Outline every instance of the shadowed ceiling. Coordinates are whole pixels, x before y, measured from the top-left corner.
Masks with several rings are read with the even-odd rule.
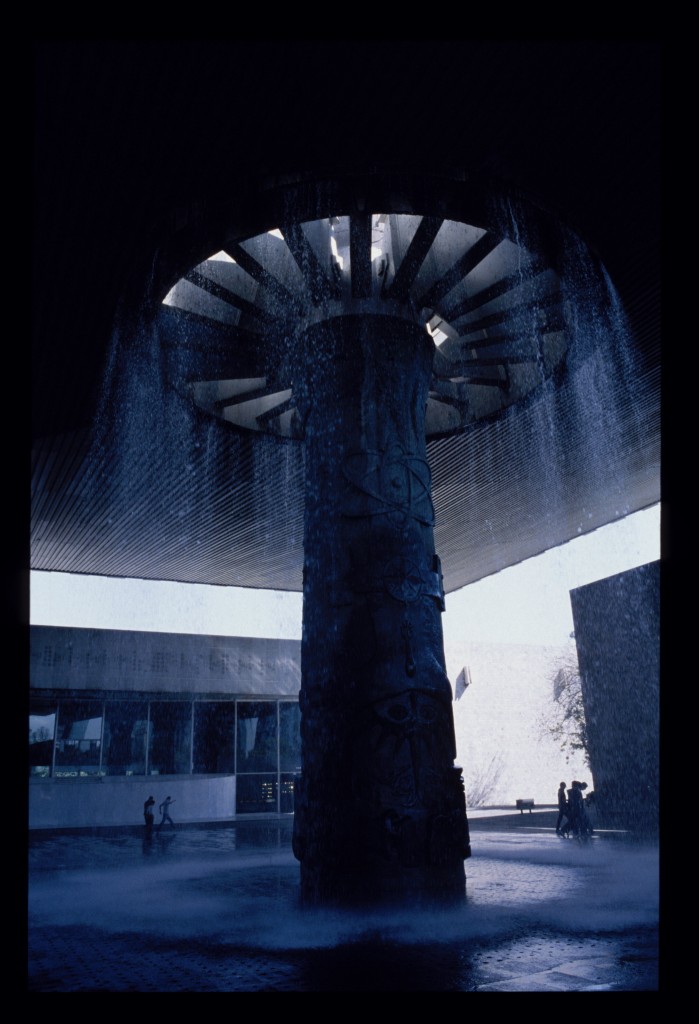
[[[612,282],[628,325],[629,351],[612,353],[540,402],[527,403],[512,415],[482,419],[454,437],[435,434],[428,444],[436,519],[435,539],[448,592],[660,500],[659,46],[642,42],[252,41],[244,42],[47,42],[35,45],[35,214],[33,299],[31,568],[44,570],[294,590],[301,589],[303,522],[303,446],[238,428],[210,415],[170,382],[183,320],[201,312],[159,305],[177,280],[228,243],[233,247],[290,219],[289,196],[305,213],[297,219],[389,214],[443,219],[470,205],[484,182],[498,183],[583,239]],[[198,322],[198,342],[217,346],[211,323]]]

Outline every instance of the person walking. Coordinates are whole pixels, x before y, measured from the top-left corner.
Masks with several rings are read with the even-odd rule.
[[[581,827],[581,833],[586,836],[591,836],[594,830],[593,830],[587,811],[586,805],[588,798],[582,795],[587,788],[587,782],[582,782],[580,785],[581,801],[580,809]]]
[[[154,796],[150,795],[144,804],[143,810],[146,833],[148,834],[152,831],[154,823],[154,814],[152,809],[155,804]]]
[[[557,835],[566,835],[569,828],[569,810],[566,792],[566,782],[561,782],[559,786],[557,797],[558,797],[558,816],[555,830]],[[564,820],[566,823],[566,828],[563,827]]]
[[[174,829],[174,823],[169,813],[170,805],[175,802],[170,796],[167,796],[165,800],[159,805],[159,810],[162,816],[158,829],[160,831],[167,820]]]
[[[568,791],[568,815],[570,830],[575,838],[580,838],[584,833],[584,813],[583,794],[581,784],[578,780],[572,780],[571,787]]]

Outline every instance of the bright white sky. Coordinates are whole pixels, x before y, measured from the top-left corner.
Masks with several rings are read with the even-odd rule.
[[[448,595],[443,620],[445,648],[453,641],[554,645],[565,644],[573,629],[569,590],[660,558],[660,505],[656,505]],[[301,639],[302,594],[223,587],[40,572],[30,573],[30,620],[31,624],[149,631]]]

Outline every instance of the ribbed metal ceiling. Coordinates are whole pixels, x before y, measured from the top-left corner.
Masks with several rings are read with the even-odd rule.
[[[294,391],[294,368],[299,359],[315,361],[312,343],[305,336],[309,327],[344,317],[373,316],[375,325],[404,322],[421,324],[434,340],[434,357],[425,424],[427,438],[452,435],[527,399],[553,374],[563,371],[571,333],[566,321],[564,289],[556,273],[540,255],[481,227],[436,217],[362,213],[351,216],[336,216],[305,223],[290,221],[285,227],[236,243],[196,266],[169,291],[165,304],[194,315],[191,323],[171,324],[169,343],[180,346],[185,387],[198,407],[236,427],[298,440],[304,437]],[[208,343],[197,330],[195,317],[208,327]]]
[[[44,82],[58,85],[41,99],[37,314],[32,461],[31,567],[45,570],[296,590],[301,589],[303,517],[303,448],[270,435],[239,432],[191,402],[192,392],[171,387],[180,326],[132,303],[134,324],[124,317],[125,282],[137,279],[156,300],[227,241],[238,244],[282,223],[283,202],[262,186],[254,148],[272,158],[268,136],[277,130],[287,149],[278,167],[302,166],[315,150],[320,121],[295,115],[295,143],[285,103],[276,110],[270,93],[285,80],[279,65],[258,98],[260,125],[241,112],[247,145],[224,158],[219,111],[229,120],[236,105],[223,85],[230,66],[225,50],[216,50],[211,75],[220,74],[221,94],[183,116],[184,94],[175,53],[137,48],[89,54],[69,48],[42,54]],[[653,48],[560,48],[557,78],[522,75],[524,59],[516,49],[474,46],[467,62],[478,103],[460,134],[458,103],[451,116],[450,163],[485,166],[499,153],[508,174],[556,208],[592,243],[610,272],[627,325],[628,350],[606,349],[559,384],[501,415],[470,423],[467,432],[428,441],[436,520],[435,540],[448,592],[660,500],[660,316],[652,131],[641,114],[645,61],[654,67]],[[428,219],[438,214],[437,175],[423,175],[424,189],[404,198],[403,179],[390,168],[413,152],[415,110],[389,103],[391,117],[361,176],[369,210]],[[214,238],[222,204],[203,201],[217,160],[215,194],[226,195],[233,178],[243,183],[230,220],[240,227]],[[424,80],[419,122],[445,128],[443,76],[439,91]],[[342,176],[336,179],[337,215],[359,214],[355,184],[346,202]],[[354,158],[369,139],[350,118],[345,143]],[[197,320],[197,336],[207,350],[202,312],[170,309],[170,317]],[[454,216],[453,181],[445,174],[442,219]],[[542,98],[556,92],[556,114],[542,119]],[[593,52],[596,78],[575,92]],[[327,216],[309,199],[301,221]],[[257,63],[237,50],[238,70]],[[407,248],[393,261],[394,287]],[[103,124],[104,111],[115,103],[120,114]],[[585,88],[597,98],[586,115]],[[97,154],[99,176],[83,152]],[[81,68],[94,70],[90,91]],[[57,134],[57,113],[64,116],[64,135]],[[167,113],[177,95],[180,117]],[[303,82],[303,67],[295,60],[293,73]],[[88,247],[95,237],[101,257]],[[493,87],[479,93],[477,80]]]

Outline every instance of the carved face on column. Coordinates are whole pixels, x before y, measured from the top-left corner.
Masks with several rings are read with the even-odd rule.
[[[389,807],[393,806],[414,807],[439,801],[445,790],[446,782],[441,766],[451,767],[452,754],[449,748],[450,724],[450,704],[428,693],[410,690],[376,702],[364,710],[366,728],[361,730],[355,750],[356,775],[361,779],[362,797],[368,798],[374,806]]]
[[[385,451],[358,451],[347,454],[342,468],[344,476],[353,486],[342,513],[350,518],[388,516],[398,525],[402,525],[406,519],[414,519],[428,527],[434,524],[434,513],[430,493],[430,470],[426,461],[395,443]]]

